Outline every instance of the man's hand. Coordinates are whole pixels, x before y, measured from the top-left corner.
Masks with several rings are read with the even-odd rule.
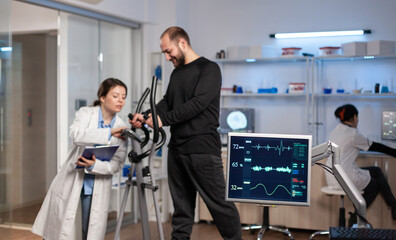
[[[151,113],[148,115],[150,117],[146,120],[146,124],[152,128],[153,128],[153,121]],[[163,125],[162,124],[162,122],[159,116],[157,116],[158,122],[158,126],[160,129]]]
[[[129,121],[133,128],[141,128],[143,124],[145,121],[145,120],[142,114],[138,113],[134,113],[136,114],[133,114],[133,119]]]

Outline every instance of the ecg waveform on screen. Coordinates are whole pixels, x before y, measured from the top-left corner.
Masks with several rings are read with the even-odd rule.
[[[276,168],[269,166],[264,167],[258,166],[253,166],[251,169],[254,171],[267,171],[265,172],[274,171],[287,173],[291,173],[292,171],[293,170],[288,167],[276,167]]]
[[[254,148],[258,150],[263,149],[268,150],[266,151],[274,150],[279,152],[279,156],[282,154],[280,153],[287,150],[288,151],[289,151],[293,149],[292,147],[288,146],[283,146],[283,142],[281,141],[279,146],[271,146],[268,144],[265,146],[260,146],[260,144],[258,144],[251,147]]]
[[[253,190],[259,187],[260,186],[262,186],[264,189],[266,193],[266,195],[270,195],[269,196],[273,195],[278,188],[282,188],[286,190],[291,196],[292,194],[285,186],[281,185],[277,185],[274,190],[270,193],[268,191],[265,185],[261,183],[260,183],[258,184],[254,187],[250,188],[250,190]]]

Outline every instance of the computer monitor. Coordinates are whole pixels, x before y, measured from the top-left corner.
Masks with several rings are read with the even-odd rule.
[[[284,205],[309,206],[310,200],[311,149],[312,136],[308,135],[264,134],[259,133],[228,133],[227,159],[226,180],[226,200],[229,201],[255,203],[267,205]]]
[[[222,134],[226,134],[229,132],[254,132],[254,108],[220,108],[220,125],[219,132]]]
[[[382,114],[382,121],[381,134],[381,138],[385,140],[396,140],[396,111],[383,111]]]

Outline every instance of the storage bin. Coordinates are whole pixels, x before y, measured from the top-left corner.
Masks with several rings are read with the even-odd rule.
[[[301,82],[293,82],[289,83],[289,86],[288,93],[293,94],[300,94],[304,93],[305,87],[305,83]]]
[[[342,54],[346,56],[365,56],[367,51],[367,43],[365,42],[349,42],[351,43],[346,43],[342,44]]]
[[[328,46],[326,47],[321,47],[319,50],[319,56],[327,56],[340,55],[341,53],[341,47],[334,47]]]
[[[282,48],[282,57],[287,57],[302,56],[301,51],[302,48],[296,47],[289,47],[285,48]]]
[[[395,53],[395,43],[394,41],[376,40],[374,41],[367,42],[367,55],[394,55]]]

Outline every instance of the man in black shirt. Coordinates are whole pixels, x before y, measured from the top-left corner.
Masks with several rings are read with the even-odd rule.
[[[164,98],[157,104],[158,120],[159,127],[170,126],[171,136],[168,153],[168,168],[169,186],[175,210],[172,219],[172,239],[190,239],[194,217],[194,213],[197,190],[208,208],[220,233],[224,239],[241,239],[241,228],[239,214],[234,204],[225,200],[225,183],[221,153],[221,144],[219,135],[217,131],[219,114],[221,79],[221,73],[217,64],[203,57],[198,56],[191,47],[188,34],[182,28],[176,27],[169,27],[161,36],[160,43],[161,51],[165,54],[166,60],[171,61],[175,67],[171,75],[169,84]],[[152,118],[145,120],[141,114],[135,114],[131,124],[138,129],[144,121],[152,128]]]

